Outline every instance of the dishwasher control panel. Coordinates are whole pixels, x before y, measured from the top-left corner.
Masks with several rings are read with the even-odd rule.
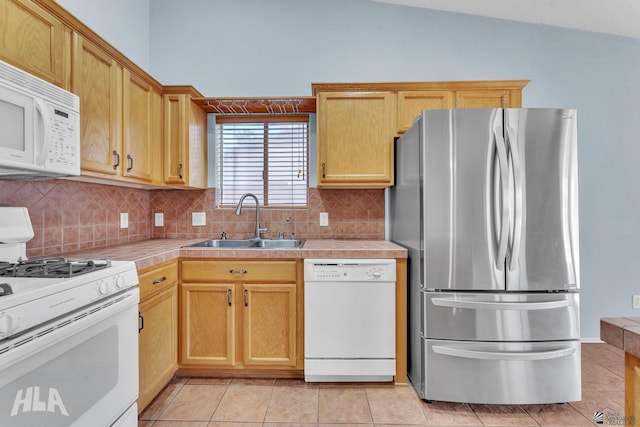
[[[305,281],[324,282],[343,282],[366,281],[390,281],[395,282],[395,259],[333,259],[324,258],[320,259],[305,259],[304,264],[304,275]]]

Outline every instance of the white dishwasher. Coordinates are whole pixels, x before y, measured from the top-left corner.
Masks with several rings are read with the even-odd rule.
[[[304,259],[304,347],[305,363],[304,368],[305,382],[321,382],[392,381],[395,374],[395,259]]]

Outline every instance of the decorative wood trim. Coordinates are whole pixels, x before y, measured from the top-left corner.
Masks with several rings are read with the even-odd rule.
[[[407,369],[407,258],[402,259],[396,259],[396,373],[394,379],[395,384],[408,384]]]
[[[419,82],[376,82],[354,83],[312,83],[312,92],[314,96],[319,92],[372,92],[387,91],[391,92],[398,91],[415,91],[438,90],[446,90],[451,91],[480,89],[495,89],[522,90],[531,80],[480,80],[478,81],[437,81],[431,82],[427,81]]]
[[[188,95],[193,98],[202,98],[203,96],[197,89],[192,86],[188,85],[172,85],[168,86],[162,86],[162,95],[181,95],[183,94]]]

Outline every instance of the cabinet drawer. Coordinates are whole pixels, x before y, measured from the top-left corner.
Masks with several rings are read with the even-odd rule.
[[[426,388],[424,399],[485,404],[541,404],[577,401],[581,400],[581,348],[579,340],[538,342],[483,342],[463,341],[423,340],[425,354]]]
[[[154,294],[177,284],[178,280],[177,262],[173,261],[174,262],[167,263],[143,272],[139,276],[140,299],[141,301]]]
[[[183,282],[209,282],[214,281],[237,282],[258,282],[262,283],[275,282],[296,282],[296,261],[240,261],[228,260],[230,261],[182,261],[182,272],[181,276]]]

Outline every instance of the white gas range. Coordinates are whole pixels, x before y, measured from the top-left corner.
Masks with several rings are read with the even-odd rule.
[[[0,217],[3,223],[0,227],[0,425],[23,426],[45,425],[50,426],[137,426],[138,366],[138,277],[134,262],[105,259],[25,258],[26,242],[32,238],[33,232],[26,208],[0,207]]]

